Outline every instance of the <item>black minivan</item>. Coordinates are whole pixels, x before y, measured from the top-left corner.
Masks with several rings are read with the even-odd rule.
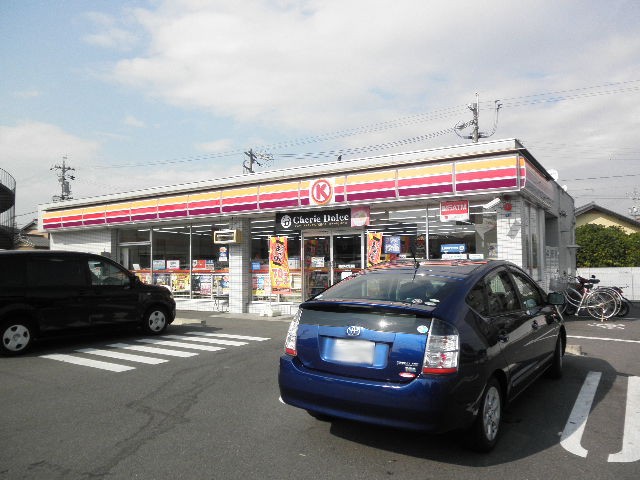
[[[143,284],[136,276],[114,261],[103,256],[81,252],[57,251],[0,251],[0,354],[13,355],[25,352],[37,337],[85,328],[113,325],[138,324],[147,334],[161,334],[175,318],[176,304],[170,291],[166,287]]]

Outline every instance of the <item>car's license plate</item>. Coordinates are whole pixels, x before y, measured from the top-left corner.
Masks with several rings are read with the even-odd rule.
[[[327,360],[336,362],[345,363],[372,365],[374,360],[375,342],[363,340],[341,339],[337,338],[333,340],[331,347],[327,353]]]

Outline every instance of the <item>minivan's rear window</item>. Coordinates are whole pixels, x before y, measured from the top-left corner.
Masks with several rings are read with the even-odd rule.
[[[44,257],[42,258],[30,258],[27,262],[27,283],[31,286],[66,287],[70,286],[77,287],[87,285],[86,270],[86,266],[77,259]]]
[[[446,297],[459,283],[461,279],[444,276],[416,273],[412,270],[400,271],[372,272],[348,278],[330,288],[315,298],[317,300],[364,300],[415,304],[436,305]]]

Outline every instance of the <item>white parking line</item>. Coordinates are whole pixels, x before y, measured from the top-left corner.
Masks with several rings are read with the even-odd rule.
[[[164,363],[169,360],[150,357],[139,355],[132,355],[127,353],[110,350],[95,349],[91,348],[82,349],[76,350],[78,352],[124,360],[154,365]]]
[[[270,340],[270,338],[260,337],[247,336],[227,334],[213,333],[202,332],[196,331],[188,332],[186,334],[195,335],[210,337],[216,337],[234,339],[242,340],[259,341],[263,341]]]
[[[139,343],[140,342],[148,343],[156,345],[175,347],[182,348],[198,350],[209,351],[214,351],[223,350],[225,347],[217,347],[206,345],[200,345],[192,343],[180,342],[169,341],[152,339],[138,339]]]
[[[580,391],[561,437],[560,445],[568,451],[583,458],[587,456],[588,451],[581,446],[581,441],[586,423],[602,373],[590,371],[587,376]]]
[[[636,340],[621,339],[611,338],[593,337],[589,336],[578,336],[568,335],[567,338],[586,339],[590,340],[607,341],[619,342],[634,343],[640,343],[640,341]]]
[[[247,345],[247,342],[242,342],[226,340],[211,338],[206,338],[199,336],[173,335],[164,335],[163,338],[167,338],[179,340],[195,341],[205,343],[218,344],[232,346],[240,346]]]
[[[608,462],[634,462],[640,460],[640,377],[630,376],[628,380],[627,398],[622,448],[620,452],[614,454],[610,454],[608,458]]]
[[[184,358],[188,357],[197,356],[199,353],[191,352],[186,352],[182,351],[145,346],[137,345],[132,345],[121,343],[114,344],[108,345],[110,347],[143,352]]]
[[[95,368],[117,372],[121,372],[135,369],[135,367],[127,366],[105,362],[62,354],[50,354],[41,356],[41,357],[68,363]]]

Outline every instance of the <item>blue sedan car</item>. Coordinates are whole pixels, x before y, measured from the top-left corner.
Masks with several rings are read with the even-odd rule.
[[[344,280],[301,305],[290,325],[285,343],[285,354],[280,358],[279,383],[281,398],[285,403],[306,410],[315,417],[334,417],[386,426],[433,432],[468,429],[472,447],[480,451],[491,451],[498,439],[503,408],[544,372],[555,378],[561,377],[566,338],[565,326],[557,307],[564,302],[563,294],[544,292],[523,270],[505,261],[431,261],[381,265]]]

